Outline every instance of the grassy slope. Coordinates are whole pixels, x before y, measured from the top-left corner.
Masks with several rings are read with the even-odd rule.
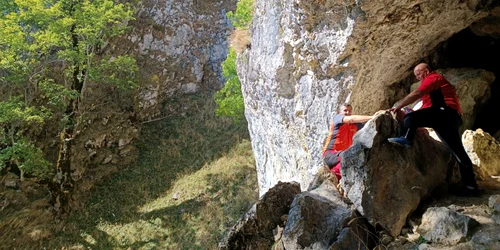
[[[211,96],[190,96],[167,104],[165,109],[176,106],[186,110],[185,116],[173,116],[157,122],[144,125],[139,145],[141,155],[137,165],[131,166],[95,188],[84,209],[73,214],[70,219],[64,233],[56,236],[46,246],[51,249],[216,249],[218,241],[223,237],[224,233],[258,198],[255,165],[245,124],[235,125],[228,120],[214,116],[215,105]]]

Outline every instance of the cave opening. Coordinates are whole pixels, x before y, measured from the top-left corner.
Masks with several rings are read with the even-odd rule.
[[[483,69],[491,72],[495,74],[495,81],[490,85],[491,91],[491,97],[484,105],[479,108],[473,126],[473,130],[480,128],[492,135],[498,138],[500,131],[500,123],[493,117],[498,114],[500,109],[500,37],[500,33],[494,33],[478,35],[469,27],[455,34],[446,41],[442,42],[434,51],[434,52],[429,58],[429,64],[437,69],[442,68],[466,68]]]

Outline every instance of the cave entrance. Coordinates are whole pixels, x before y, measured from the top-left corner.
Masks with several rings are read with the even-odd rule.
[[[492,31],[488,34],[477,35],[477,31],[475,32],[469,27],[455,34],[446,41],[442,42],[435,50],[435,54],[430,56],[433,62],[431,64],[436,68],[466,68],[483,69],[491,72],[495,74],[495,81],[490,85],[491,89],[491,98],[479,109],[474,122],[473,129],[481,128],[492,135],[496,135],[498,140],[500,129],[500,122],[496,122],[495,116],[499,114],[500,108],[500,24],[497,31]],[[474,30],[478,27],[476,23]]]

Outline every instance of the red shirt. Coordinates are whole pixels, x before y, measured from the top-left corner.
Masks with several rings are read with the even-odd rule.
[[[455,87],[451,84],[441,75],[432,71],[431,73],[424,78],[418,89],[424,93],[424,96],[421,97],[422,103],[422,108],[428,108],[434,106],[440,107],[443,103],[447,106],[456,110],[461,114],[462,112],[456,92]]]
[[[362,125],[358,123],[344,123],[342,122],[345,115],[341,114],[335,115],[333,123],[323,149],[323,155],[326,151],[330,151],[332,150],[338,152],[342,151],[348,148],[352,145],[353,141],[353,137],[354,135]]]
[[[353,137],[356,132],[357,132],[358,128],[355,124],[354,124],[345,123],[341,125],[339,129],[333,145],[333,150],[338,151],[342,151],[348,148],[352,145],[353,141]]]

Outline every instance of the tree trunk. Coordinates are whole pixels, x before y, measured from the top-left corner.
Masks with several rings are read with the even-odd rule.
[[[56,216],[59,217],[66,214],[70,211],[69,203],[74,185],[71,175],[71,145],[73,140],[76,135],[75,131],[79,124],[78,120],[80,99],[77,97],[69,102],[67,107],[65,113],[68,118],[69,122],[60,134],[58,158],[55,170],[56,172],[51,186],[52,202]],[[71,88],[76,91],[81,95],[84,84],[84,81],[86,72],[81,70],[77,65],[73,72]],[[75,26],[71,27],[73,47],[77,51],[79,42],[77,34],[74,33]]]
[[[71,177],[71,144],[72,140],[71,135],[66,132],[64,129],[60,134],[60,140],[59,145],[58,158],[55,171],[56,172],[50,187],[52,202],[55,214],[58,217],[70,211],[69,202],[71,199],[71,195],[73,188],[73,181]]]

